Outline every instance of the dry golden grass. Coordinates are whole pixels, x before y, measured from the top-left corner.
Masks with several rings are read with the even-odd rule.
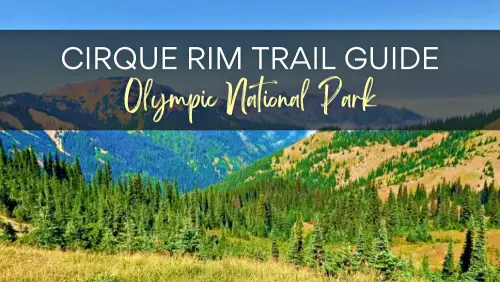
[[[500,174],[496,173],[493,178],[484,175],[483,170],[487,161],[491,162],[494,171],[500,171],[500,131],[484,130],[482,134],[467,141],[465,146],[471,146],[485,140],[490,137],[496,137],[497,141],[477,146],[475,151],[468,160],[462,160],[455,166],[437,167],[426,169],[422,175],[409,175],[405,181],[396,185],[390,184],[394,174],[387,174],[375,179],[380,184],[379,195],[384,201],[388,196],[391,189],[396,193],[400,185],[404,185],[413,190],[420,184],[424,184],[429,191],[435,186],[444,180],[453,181],[460,179],[462,184],[467,184],[477,190],[481,189],[484,181],[500,183]],[[449,133],[436,132],[419,141],[417,147],[412,147],[408,144],[395,146],[388,144],[374,144],[363,147],[352,147],[348,150],[337,152],[330,151],[324,159],[312,165],[312,170],[318,170],[318,166],[323,168],[329,159],[332,164],[328,172],[321,172],[325,176],[331,176],[334,171],[335,165],[339,164],[341,168],[335,176],[338,184],[342,184],[366,176],[386,161],[392,158],[397,157],[403,152],[412,153],[430,148],[438,144],[447,137]],[[279,161],[273,160],[271,168],[279,174],[294,168],[300,161],[306,158],[317,149],[327,146],[329,141],[333,138],[334,132],[318,132],[284,149]],[[344,175],[344,168],[348,168],[351,177],[346,181]]]
[[[392,248],[392,252],[396,255],[400,255],[407,258],[411,255],[415,265],[419,267],[424,255],[428,255],[431,268],[436,269],[441,269],[447,249],[447,240],[451,238],[454,242],[453,250],[455,262],[458,264],[465,240],[465,232],[455,231],[432,231],[432,236],[435,242],[424,244],[408,244],[402,239],[395,243]],[[489,230],[488,233],[487,244],[488,258],[491,264],[497,267],[500,267],[500,230]]]
[[[213,281],[226,281],[329,281],[327,277],[306,269],[296,270],[293,266],[282,263],[272,262],[261,262],[239,259],[225,259],[221,261],[201,261],[188,257],[173,257],[154,254],[141,254],[129,255],[125,254],[109,255],[85,252],[66,252],[41,250],[23,246],[16,246],[0,245],[0,281],[35,281],[39,282],[76,281]],[[358,280],[362,281],[376,281],[374,280]]]
[[[237,281],[256,281],[260,282],[273,281],[305,281],[309,282],[324,281],[349,281],[370,282],[381,281],[381,276],[374,272],[349,274],[343,273],[333,279],[308,269],[297,269],[292,265],[281,262],[268,261],[264,262],[233,258],[224,259],[220,261],[202,261],[189,257],[175,257],[157,254],[124,254],[110,255],[80,251],[74,252],[62,252],[54,250],[43,250],[25,246],[0,244],[0,281],[26,281],[47,282],[70,281],[104,282],[131,281],[212,281],[220,282]]]

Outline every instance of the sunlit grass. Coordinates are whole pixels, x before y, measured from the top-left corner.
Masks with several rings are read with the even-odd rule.
[[[406,258],[411,257],[418,268],[424,255],[428,255],[430,267],[434,269],[441,269],[447,248],[447,242],[450,238],[454,243],[453,247],[455,262],[458,262],[463,249],[465,238],[465,231],[449,230],[451,231],[435,231],[431,232],[433,239],[433,243],[426,243],[410,244],[405,242],[403,238],[399,240],[393,245],[392,250],[395,255],[400,255]],[[491,264],[497,267],[500,267],[500,230],[489,230],[487,244],[488,242],[488,258]]]
[[[202,261],[189,257],[177,257],[155,254],[126,254],[108,255],[81,251],[73,252],[67,252],[43,250],[22,246],[16,246],[0,245],[0,281],[35,281],[39,282],[76,281],[215,281],[219,282],[226,281],[331,281],[319,273],[306,269],[297,269],[291,265],[285,263],[272,261],[260,262],[251,260],[231,258],[218,261]]]

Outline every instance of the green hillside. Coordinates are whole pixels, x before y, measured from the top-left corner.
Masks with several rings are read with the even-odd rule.
[[[468,184],[475,189],[480,188],[485,181],[498,183],[500,179],[494,172],[500,170],[500,134],[496,131],[447,131],[415,130],[411,131],[322,131],[302,140],[291,146],[256,162],[245,170],[230,175],[217,186],[223,189],[229,188],[243,182],[250,182],[263,179],[283,178],[291,180],[300,179],[310,188],[326,189],[355,183],[359,186],[363,186],[369,181],[375,181],[386,198],[390,189],[395,193],[401,184],[407,186],[414,191],[419,183],[426,184],[429,191],[444,180],[453,181],[459,180],[464,184]]]

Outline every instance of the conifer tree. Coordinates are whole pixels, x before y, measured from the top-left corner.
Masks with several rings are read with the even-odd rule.
[[[64,233],[64,229],[58,224],[53,221],[46,213],[42,213],[36,224],[37,227],[30,233],[30,238],[32,242],[41,247],[50,248],[63,247],[65,246]]]
[[[370,183],[370,204],[369,223],[373,225],[373,230],[375,230],[379,229],[380,222],[381,216],[381,201],[378,195],[378,192],[377,188],[374,183]]]
[[[356,241],[356,249],[353,258],[353,265],[355,269],[357,269],[363,265],[367,260],[367,253],[366,246],[367,242],[366,242],[363,230],[359,227],[358,229]]]
[[[296,221],[292,228],[290,240],[289,260],[296,265],[302,265],[304,261],[303,253],[304,249],[303,234],[303,226],[302,215],[299,213],[296,217]]]
[[[464,245],[462,253],[460,259],[460,267],[461,273],[464,273],[468,271],[470,266],[472,252],[473,248],[475,233],[475,225],[474,218],[472,215],[469,219],[468,224],[469,226],[467,231]]]
[[[272,221],[273,223],[272,216],[271,205],[269,199],[266,197],[261,197],[259,200],[258,212],[257,214],[260,219],[261,223],[261,224],[258,225],[262,228],[259,228],[258,232],[260,236],[266,237],[271,233],[272,227]]]
[[[462,204],[461,209],[459,222],[463,225],[466,226],[468,225],[470,220],[471,220],[472,215],[471,206],[471,202],[472,202],[471,198],[468,193],[467,193],[463,200],[462,199]]]
[[[375,242],[375,247],[374,249],[376,253],[375,256],[375,262],[374,267],[383,273],[387,275],[391,275],[395,269],[393,258],[389,247],[389,243],[387,234],[387,230],[385,226],[385,220],[381,220],[377,238],[374,242]]]
[[[135,239],[137,235],[137,229],[135,224],[132,219],[129,219],[125,221],[125,223],[123,233],[118,234],[120,238],[119,241],[121,242],[120,249],[124,251],[132,252],[136,250]]]
[[[177,242],[178,250],[184,253],[193,253],[199,250],[200,246],[200,238],[199,229],[192,225],[190,219],[186,219],[183,228],[179,229],[177,236]]]
[[[465,277],[469,279],[473,279],[477,281],[485,281],[486,277],[487,268],[486,247],[486,225],[484,217],[485,212],[483,205],[480,210],[477,234],[474,242],[470,260],[470,265],[469,270],[465,273]]]
[[[455,272],[455,268],[453,254],[453,242],[449,239],[447,252],[445,257],[442,269],[442,278],[446,280],[447,279],[451,278],[454,274]]]
[[[427,254],[424,254],[421,265],[420,271],[423,277],[430,278],[431,276],[431,272],[429,263],[429,259]]]
[[[315,267],[322,267],[324,263],[325,258],[324,241],[322,229],[320,224],[318,220],[316,220],[314,225],[311,252],[311,260]]]
[[[266,237],[271,233],[273,225],[272,227],[272,224],[273,220],[272,219],[272,211],[271,204],[267,196],[263,204],[264,214],[265,234]]]
[[[389,225],[388,232],[389,240],[390,240],[398,234],[399,228],[399,218],[397,206],[395,197],[394,193],[391,188],[387,202],[388,223]]]
[[[498,192],[494,192],[494,194],[491,200],[490,218],[488,222],[489,226],[496,227],[500,227],[500,194],[499,196],[500,191],[496,191]]]
[[[7,166],[7,162],[8,158],[6,153],[5,152],[2,141],[0,139],[0,169],[3,169],[6,164]]]
[[[110,228],[105,228],[105,230],[102,239],[99,244],[98,249],[99,250],[107,253],[111,253],[115,251],[118,243],[117,239],[113,234]]]

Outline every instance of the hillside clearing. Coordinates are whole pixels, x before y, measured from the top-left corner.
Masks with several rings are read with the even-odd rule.
[[[462,253],[465,240],[465,232],[461,232],[456,230],[451,230],[449,231],[435,231],[431,232],[434,242],[430,243],[410,244],[403,239],[400,240],[392,246],[392,252],[396,255],[400,255],[405,258],[411,257],[416,267],[419,268],[424,255],[429,256],[429,264],[432,269],[439,270],[441,269],[447,248],[447,242],[449,239],[453,240],[454,244],[453,248],[455,261],[458,262]],[[488,230],[488,244],[487,248],[488,254],[488,259],[493,266],[500,267],[500,230]]]
[[[435,132],[420,137],[404,144],[392,144],[386,141],[376,142],[369,142],[365,145],[358,146],[351,140],[348,148],[337,147],[329,143],[336,138],[336,132],[318,132],[284,149],[282,154],[274,157],[271,163],[271,170],[277,175],[286,177],[291,173],[297,177],[307,175],[299,173],[307,167],[309,174],[316,174],[324,178],[330,178],[335,180],[336,185],[343,185],[361,178],[365,178],[391,160],[396,164],[402,160],[401,154],[415,155],[426,162],[425,155],[434,148],[440,148],[443,141],[450,137],[451,132]],[[400,174],[396,174],[392,171],[376,176],[376,181],[380,186],[379,195],[382,199],[386,199],[391,189],[395,193],[401,185],[406,186],[411,190],[415,190],[418,184],[423,184],[429,191],[444,180],[453,181],[460,179],[462,184],[470,185],[473,189],[478,190],[482,188],[485,181],[489,183],[500,183],[500,174],[485,174],[485,169],[489,166],[493,172],[500,170],[500,135],[499,131],[483,130],[459,144],[468,150],[465,157],[454,159],[454,155],[447,156],[445,165],[433,165],[423,168],[423,163],[415,163],[413,167],[422,169],[419,174],[408,168]],[[343,136],[339,140],[347,142]],[[448,154],[444,150],[441,154]],[[366,137],[371,133],[367,132]]]

